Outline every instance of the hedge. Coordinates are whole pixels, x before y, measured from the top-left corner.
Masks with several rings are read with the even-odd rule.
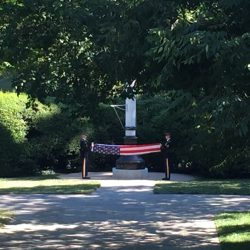
[[[35,109],[31,107],[27,108],[28,97],[24,94],[18,96],[14,93],[8,92],[0,92],[0,177],[7,177],[24,176],[36,174],[45,169],[52,169],[64,171],[67,165],[73,168],[78,166],[78,151],[79,137],[80,133],[87,133],[91,135],[93,128],[88,118],[74,118],[71,114],[61,107],[53,104],[47,105],[35,102]],[[68,164],[70,159],[77,164]]]

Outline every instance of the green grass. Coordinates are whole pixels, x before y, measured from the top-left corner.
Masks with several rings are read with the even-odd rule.
[[[173,181],[165,182],[159,182],[155,185],[154,190],[154,194],[219,194],[246,195],[250,195],[250,180],[239,180],[233,179],[235,180],[200,180],[181,182],[171,182]]]
[[[215,217],[215,222],[217,229],[222,250],[249,250],[250,248],[250,211],[246,211],[248,212],[240,212],[224,213],[220,214]]]
[[[87,181],[71,179],[43,179],[46,177],[39,177],[37,178],[20,178],[0,179],[0,194],[89,194],[93,192],[100,187],[100,183],[93,181]]]
[[[10,221],[11,221],[11,220],[13,217],[14,216],[13,213],[9,212],[11,211],[0,209],[0,228],[2,227]]]

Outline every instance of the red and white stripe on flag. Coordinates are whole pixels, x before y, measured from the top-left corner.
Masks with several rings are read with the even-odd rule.
[[[120,155],[139,155],[152,153],[156,153],[162,151],[160,150],[161,144],[159,143],[154,143],[156,144],[152,144],[130,145],[119,145],[120,149]]]

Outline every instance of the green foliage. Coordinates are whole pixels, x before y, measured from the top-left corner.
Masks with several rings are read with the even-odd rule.
[[[240,177],[249,177],[250,173],[250,164],[249,137],[248,122],[246,122],[246,128],[244,136],[241,130],[236,129],[242,127],[244,122],[243,117],[247,120],[248,114],[244,114],[241,104],[237,109],[238,102],[229,108],[236,108],[235,112],[231,112],[218,108],[221,99],[212,99],[197,98],[188,92],[178,91],[171,91],[166,94],[153,97],[145,97],[138,100],[138,135],[142,143],[158,142],[162,138],[164,131],[169,131],[173,133],[175,171],[195,172],[209,176],[214,176],[222,178],[229,177],[233,178]],[[146,156],[147,163],[155,169],[161,170],[161,165],[156,156]],[[230,116],[234,116],[233,120]]]
[[[57,152],[76,152],[77,131],[79,127],[89,127],[94,139],[101,142],[115,142],[120,143],[123,133],[110,108],[104,105],[117,101],[116,97],[132,96],[134,93],[146,96],[138,102],[138,134],[141,141],[149,142],[159,140],[164,130],[171,130],[174,134],[176,153],[176,167],[187,170],[198,170],[202,173],[223,177],[230,176],[249,176],[249,160],[250,116],[249,112],[250,80],[249,60],[250,56],[250,2],[246,0],[200,0],[192,1],[138,0],[134,1],[126,0],[115,1],[103,0],[81,1],[77,0],[33,1],[17,1],[3,0],[0,5],[0,72],[9,71],[13,73],[13,83],[19,92],[25,91],[33,98],[37,97],[44,102],[50,96],[57,103],[66,104],[57,111],[51,106],[53,117],[44,119],[37,114],[38,123],[32,114],[25,118],[23,128],[17,124],[15,137],[10,136],[10,141],[19,138],[21,144],[27,144],[24,149],[31,159],[38,159],[41,165],[50,165],[59,158],[53,159],[52,155],[63,155]],[[138,80],[135,89],[124,91],[125,87],[134,79]],[[104,165],[106,158],[97,157],[94,161],[100,165]],[[73,117],[86,117],[90,120],[78,120]],[[60,124],[65,124],[65,135],[60,128]],[[36,156],[32,158],[33,149],[37,147]],[[56,125],[46,124],[45,119]],[[60,162],[68,162],[62,156]],[[49,146],[43,147],[49,139]],[[52,137],[48,130],[54,131]],[[151,162],[154,166],[160,163]]]
[[[173,11],[171,2],[159,0],[155,2],[142,0],[132,1],[113,1],[105,0],[83,1],[74,0],[69,2],[65,0],[47,1],[28,1],[12,2],[4,0],[0,12],[2,18],[0,24],[1,37],[0,44],[0,62],[14,66],[15,72],[15,78],[13,82],[18,91],[24,91],[43,101],[48,95],[53,96],[64,103],[79,104],[82,111],[91,113],[98,103],[112,97],[114,88],[121,83],[122,87],[118,90],[118,95],[124,94],[124,87],[127,82],[138,79],[137,91],[148,91],[152,88],[147,79],[150,78],[151,72],[145,71],[146,53],[148,46],[146,39],[149,30],[157,25],[166,24],[165,18],[159,19],[159,15],[170,15]]]
[[[190,151],[187,145],[191,137],[190,131],[193,123],[193,99],[190,94],[179,91],[171,91],[164,95],[160,95],[152,97],[144,97],[138,100],[138,136],[142,143],[158,142],[162,140],[165,131],[171,132],[174,140],[174,149],[175,155],[174,155],[176,166],[181,162],[185,162],[184,170],[190,171],[186,164],[191,160],[188,156]],[[160,155],[145,156],[148,165],[151,166],[155,170],[162,170],[160,159]]]
[[[206,0],[188,1],[141,0],[133,1],[112,1],[106,0],[84,1],[73,0],[69,2],[65,0],[47,1],[26,1],[14,2],[4,0],[0,12],[2,17],[0,25],[1,33],[0,59],[3,65],[8,65],[16,70],[14,83],[19,91],[26,91],[32,96],[44,100],[48,95],[55,96],[58,100],[78,106],[78,111],[91,114],[100,101],[106,101],[116,95],[124,94],[124,87],[127,82],[137,79],[136,92],[141,93],[158,93],[165,90],[178,89],[185,89],[198,94],[202,88],[206,95],[223,94],[225,89],[232,90],[242,96],[249,93],[249,72],[247,68],[250,53],[249,49],[250,37],[248,28],[249,20],[249,1],[210,1]]]
[[[6,94],[2,92],[0,92],[0,107],[1,124],[3,124],[15,143],[21,143],[25,141],[25,137],[28,129],[23,119],[22,118],[22,113],[24,113],[25,109],[25,103],[27,102],[27,98],[25,95],[21,95],[18,99],[16,94],[14,93]]]
[[[153,74],[155,85],[154,91],[159,92],[179,89],[192,96],[192,101],[185,107],[178,107],[175,113],[166,112],[167,117],[161,114],[162,122],[170,121],[176,129],[180,128],[178,134],[188,150],[177,149],[181,154],[179,160],[188,161],[191,166],[204,173],[222,177],[250,176],[249,160],[249,130],[250,126],[249,111],[249,96],[250,72],[247,67],[250,58],[249,41],[249,1],[241,1],[194,1],[191,5],[189,1],[176,2],[177,12],[173,13],[171,21],[163,26],[159,25],[149,31],[148,41],[151,45],[147,53],[150,63],[152,59],[159,68]],[[182,114],[179,120],[177,114]]]
[[[95,67],[92,59],[93,55],[90,51],[93,45],[91,41],[85,23],[84,16],[86,11],[83,7],[80,11],[79,7],[83,6],[85,1],[81,2],[77,1],[71,2],[58,0],[53,2],[49,1],[23,1],[19,4],[6,1],[2,4],[2,8],[3,24],[2,28],[5,38],[1,45],[2,49],[3,57],[15,65],[15,77],[13,81],[19,91],[25,90],[32,96],[44,100],[49,93],[52,96],[56,96],[58,100],[63,100],[73,104],[76,98],[81,103],[87,103],[87,99],[92,97],[94,102],[98,96],[96,89],[92,84],[94,81],[98,87],[100,81],[96,75],[91,73]],[[13,29],[15,31],[16,37],[13,36]],[[85,111],[90,109],[83,109]]]
[[[223,94],[226,89],[232,89],[240,94],[249,93],[249,72],[246,67],[249,62],[249,32],[248,28],[249,18],[249,1],[233,1],[237,7],[231,7],[223,1],[218,5],[215,1],[198,1],[192,6],[185,5],[179,6],[179,10],[171,25],[155,28],[150,31],[149,41],[152,45],[148,53],[159,65],[160,70],[157,75],[157,80],[161,89],[172,88],[184,88],[196,93],[202,88],[206,94],[215,93]],[[239,7],[241,10],[241,16],[237,11]]]
[[[3,94],[5,93],[0,92],[0,129],[1,139],[0,156],[1,176],[8,176],[12,172],[16,172],[18,167],[14,164],[18,162],[19,156],[23,153],[23,149],[20,145],[25,142],[26,138],[26,134],[28,129],[28,127],[22,118],[22,115],[25,111],[25,103],[27,100],[26,96],[22,95],[18,99],[16,93]]]
[[[38,178],[18,178],[4,179],[0,179],[0,194],[30,194],[32,193],[38,194],[89,194],[93,192],[100,187],[100,183],[95,181],[91,181],[87,183],[85,183],[80,180],[60,179],[52,178],[48,177],[44,179]]]
[[[44,169],[54,168],[58,170],[64,170],[71,159],[78,159],[78,151],[79,137],[80,133],[85,133],[90,135],[92,131],[91,125],[88,118],[75,118],[63,107],[60,107],[53,104],[47,106],[35,101],[35,110],[31,108],[27,108],[26,104],[28,100],[26,95],[23,94],[18,97],[15,93],[4,93],[0,92],[0,114],[1,118],[0,123],[1,142],[0,153],[1,176],[17,176],[34,174]],[[70,168],[77,167],[77,160],[75,165]]]
[[[180,182],[176,182],[172,181],[168,182],[159,182],[155,185],[154,190],[154,194],[215,194],[238,195],[250,195],[250,180],[243,180],[231,179],[229,180],[200,180]]]
[[[215,222],[218,233],[220,244],[221,242],[221,249],[224,250],[246,250],[250,248],[250,243],[249,239],[250,235],[250,211],[245,211],[241,212],[233,212],[221,213],[215,216]]]

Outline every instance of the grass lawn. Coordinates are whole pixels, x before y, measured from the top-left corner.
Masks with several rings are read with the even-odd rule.
[[[217,229],[222,250],[249,250],[250,248],[250,211],[246,212],[238,212],[224,213],[220,214],[215,217],[215,222]]]
[[[2,227],[7,223],[13,218],[13,213],[9,212],[11,211],[0,209],[0,228]]]
[[[36,178],[16,178],[0,179],[0,194],[89,194],[93,192],[100,187],[99,183],[95,181],[89,181],[70,179],[63,179],[49,178],[49,179],[42,177]]]
[[[243,179],[239,180],[233,179],[231,180],[200,180],[181,182],[173,182],[171,181],[159,182],[155,185],[154,190],[154,194],[229,194],[250,195],[250,179]]]

